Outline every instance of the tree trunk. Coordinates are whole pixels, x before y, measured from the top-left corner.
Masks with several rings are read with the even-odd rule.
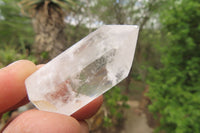
[[[66,36],[64,31],[65,27],[64,20],[64,15],[62,9],[58,6],[48,1],[45,1],[44,4],[42,4],[39,6],[35,8],[35,14],[33,17],[33,26],[36,34],[35,36],[35,40],[34,51],[36,55],[38,58],[38,63],[43,63],[47,61],[48,59],[52,59],[53,58],[64,50],[66,46]]]

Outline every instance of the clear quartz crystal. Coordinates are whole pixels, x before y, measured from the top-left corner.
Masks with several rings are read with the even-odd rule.
[[[125,78],[128,74],[132,65],[138,34],[139,29],[138,26],[130,25],[105,25],[90,34],[68,49],[52,60],[40,69],[27,78],[25,82],[28,94],[30,100],[37,108],[41,110],[59,113],[67,115],[71,115],[72,114],[90,102],[94,99],[110,89]]]

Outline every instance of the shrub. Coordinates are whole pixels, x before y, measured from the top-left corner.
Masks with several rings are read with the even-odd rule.
[[[124,118],[124,113],[125,109],[129,108],[129,107],[128,103],[127,105],[128,97],[122,94],[122,91],[120,87],[116,86],[112,88],[113,89],[104,94],[106,110],[107,111],[106,115],[104,117],[104,124],[103,122],[104,127],[108,128],[112,126],[122,126],[124,125],[120,125],[122,121]]]
[[[171,1],[170,10],[165,10],[161,17],[161,21],[164,29],[168,36],[169,44],[161,45],[161,51],[163,55],[161,59],[163,66],[162,68],[157,70],[152,68],[150,70],[151,76],[150,74],[149,80],[150,88],[148,96],[150,97],[153,103],[148,109],[156,114],[159,113],[161,116],[160,121],[161,125],[157,131],[163,130],[167,133],[200,133],[200,127],[199,125],[200,121],[200,57],[200,43],[199,39],[200,35],[200,25],[199,21],[200,15],[200,3],[195,0],[184,0],[180,1]]]

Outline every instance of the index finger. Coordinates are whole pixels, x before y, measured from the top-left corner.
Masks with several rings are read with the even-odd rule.
[[[24,82],[27,77],[35,71],[37,70],[36,65],[30,61],[25,60],[22,60],[15,62],[4,68],[0,69],[0,113],[2,113],[6,111],[13,106],[17,104],[24,99],[26,99],[26,95],[27,96]],[[28,103],[28,100],[27,101]]]

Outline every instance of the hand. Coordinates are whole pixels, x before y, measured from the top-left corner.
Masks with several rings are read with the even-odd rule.
[[[103,100],[102,95],[80,110],[73,114],[72,117],[60,114],[42,111],[37,110],[35,109],[27,111],[21,114],[8,124],[8,125],[3,132],[4,133],[60,133],[85,133],[89,132],[88,126],[84,119],[89,118],[97,112],[101,105]],[[27,77],[38,69],[36,65],[29,61],[24,60],[20,60],[4,68],[0,69],[0,116],[7,111],[15,109],[29,102],[27,96],[25,87],[24,82]]]

